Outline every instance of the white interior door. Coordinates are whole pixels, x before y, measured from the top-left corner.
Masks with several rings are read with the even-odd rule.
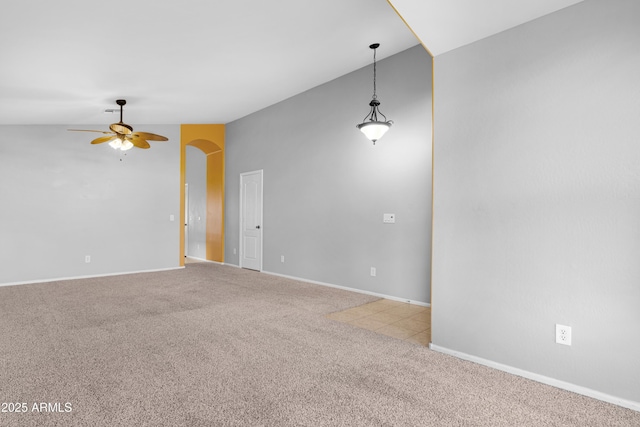
[[[240,228],[241,232],[240,241],[240,267],[260,271],[262,270],[262,236],[263,196],[263,170],[244,173],[240,174]]]

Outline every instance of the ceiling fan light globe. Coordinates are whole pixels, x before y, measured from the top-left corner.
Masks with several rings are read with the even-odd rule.
[[[388,131],[392,124],[390,121],[388,122],[370,121],[357,125],[357,128],[370,140],[375,143],[379,139]]]
[[[110,146],[114,149],[120,149],[122,146],[122,141],[118,138],[117,137],[115,138],[109,142],[109,146]]]
[[[121,151],[125,151],[129,150],[134,147],[134,144],[130,141],[126,140],[122,142],[120,149]]]

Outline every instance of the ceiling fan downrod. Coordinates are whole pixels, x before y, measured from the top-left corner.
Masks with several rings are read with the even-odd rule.
[[[133,133],[133,128],[129,125],[123,123],[123,106],[126,105],[126,100],[122,99],[115,100],[120,107],[120,121],[109,126],[112,131],[117,133],[121,135],[129,135]]]

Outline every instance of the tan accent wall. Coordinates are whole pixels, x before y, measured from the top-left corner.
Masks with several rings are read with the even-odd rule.
[[[206,230],[206,259],[211,261],[224,262],[224,159],[225,137],[225,124],[182,124],[181,129],[181,148],[180,175],[181,179],[180,202],[181,209],[180,254],[180,265],[184,265],[185,241],[184,236],[185,212],[184,195],[186,163],[186,146],[191,145],[203,151],[207,157],[207,207]]]

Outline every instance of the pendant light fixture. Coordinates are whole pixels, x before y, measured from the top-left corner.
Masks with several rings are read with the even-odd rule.
[[[386,116],[380,112],[378,108],[380,104],[377,98],[376,91],[376,50],[380,45],[379,43],[375,43],[368,46],[374,51],[373,74],[373,96],[369,105],[371,109],[368,115],[364,119],[362,123],[357,125],[357,128],[361,130],[366,137],[374,143],[384,135],[389,129],[394,122],[391,120],[387,120]],[[384,120],[383,122],[378,119],[378,115],[383,116]]]

